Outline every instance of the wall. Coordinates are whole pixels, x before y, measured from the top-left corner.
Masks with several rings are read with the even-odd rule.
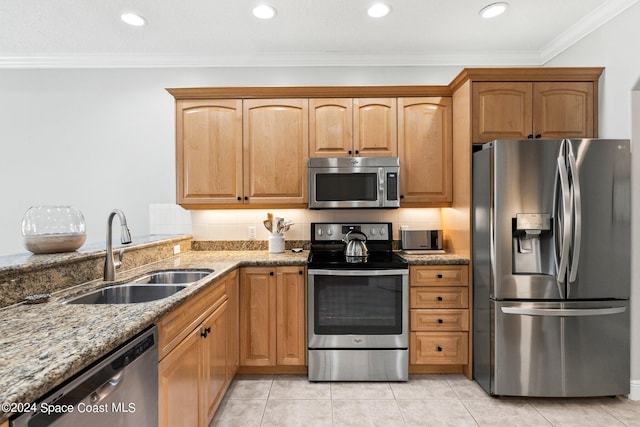
[[[111,209],[120,208],[125,212],[133,236],[150,233],[150,204],[175,203],[174,100],[164,89],[170,87],[220,86],[317,85],[380,85],[447,84],[460,71],[461,67],[347,67],[284,68],[261,68],[133,69],[0,69],[0,181],[3,185],[0,215],[0,256],[24,251],[20,234],[21,219],[29,206],[41,204],[69,204],[77,207],[84,213],[87,224],[87,243],[104,242],[106,218]],[[257,217],[262,218],[266,213],[261,211]],[[227,212],[231,220],[236,214]]]
[[[631,304],[632,308],[631,331],[631,388],[631,397],[636,400],[640,400],[640,308],[640,270],[637,265],[640,254],[640,172],[640,95],[638,94],[640,77],[640,59],[636,47],[640,45],[640,30],[637,24],[640,20],[640,4],[636,4],[548,63],[549,66],[604,66],[606,69],[600,83],[601,96],[600,101],[600,138],[632,138],[632,246],[631,250],[632,274]]]

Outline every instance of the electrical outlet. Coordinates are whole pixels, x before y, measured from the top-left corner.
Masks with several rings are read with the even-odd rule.
[[[256,226],[249,226],[248,229],[248,236],[249,240],[256,240]]]
[[[174,245],[173,250],[173,254],[176,255],[180,253],[181,252],[181,248],[179,244],[175,244],[177,245]]]

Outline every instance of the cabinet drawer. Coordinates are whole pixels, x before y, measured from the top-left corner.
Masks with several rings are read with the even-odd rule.
[[[159,344],[159,358],[161,359],[166,355],[194,329],[197,325],[203,321],[208,314],[223,302],[226,297],[226,291],[224,279],[217,283],[167,314],[158,322]]]
[[[414,266],[410,267],[410,282],[411,286],[468,286],[468,265],[433,265],[431,266]]]
[[[468,331],[469,326],[469,311],[465,309],[455,310],[457,309],[412,309],[410,312],[410,323],[412,331]]]
[[[410,364],[468,364],[468,332],[448,332],[444,333],[434,332],[412,332],[410,335]]]
[[[410,290],[410,308],[468,308],[468,288],[464,287],[448,287],[436,288],[438,287],[428,288],[412,287]]]

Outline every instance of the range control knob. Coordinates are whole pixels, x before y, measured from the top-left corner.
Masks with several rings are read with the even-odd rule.
[[[384,235],[385,233],[385,228],[381,228],[380,231],[380,235]]]
[[[321,228],[318,228],[317,231],[318,236],[322,236],[323,232]]]
[[[327,231],[327,235],[332,236],[333,234],[332,228],[331,230],[330,227]]]
[[[375,229],[371,229],[371,232],[370,230],[371,235],[375,236],[377,234],[377,230]]]

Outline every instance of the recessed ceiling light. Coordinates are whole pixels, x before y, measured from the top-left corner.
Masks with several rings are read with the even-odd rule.
[[[382,3],[376,3],[368,8],[367,12],[370,17],[377,18],[383,17],[389,14],[391,8],[387,5]]]
[[[144,17],[141,16],[135,13],[125,13],[121,15],[121,20],[126,23],[132,26],[142,26],[146,25],[147,22]]]
[[[487,6],[480,10],[480,15],[484,18],[492,18],[500,15],[505,12],[509,5],[505,2],[497,2],[499,3],[494,3]]]
[[[276,9],[271,6],[267,5],[259,5],[254,8],[252,12],[254,16],[260,19],[269,19],[273,18],[276,14]]]

